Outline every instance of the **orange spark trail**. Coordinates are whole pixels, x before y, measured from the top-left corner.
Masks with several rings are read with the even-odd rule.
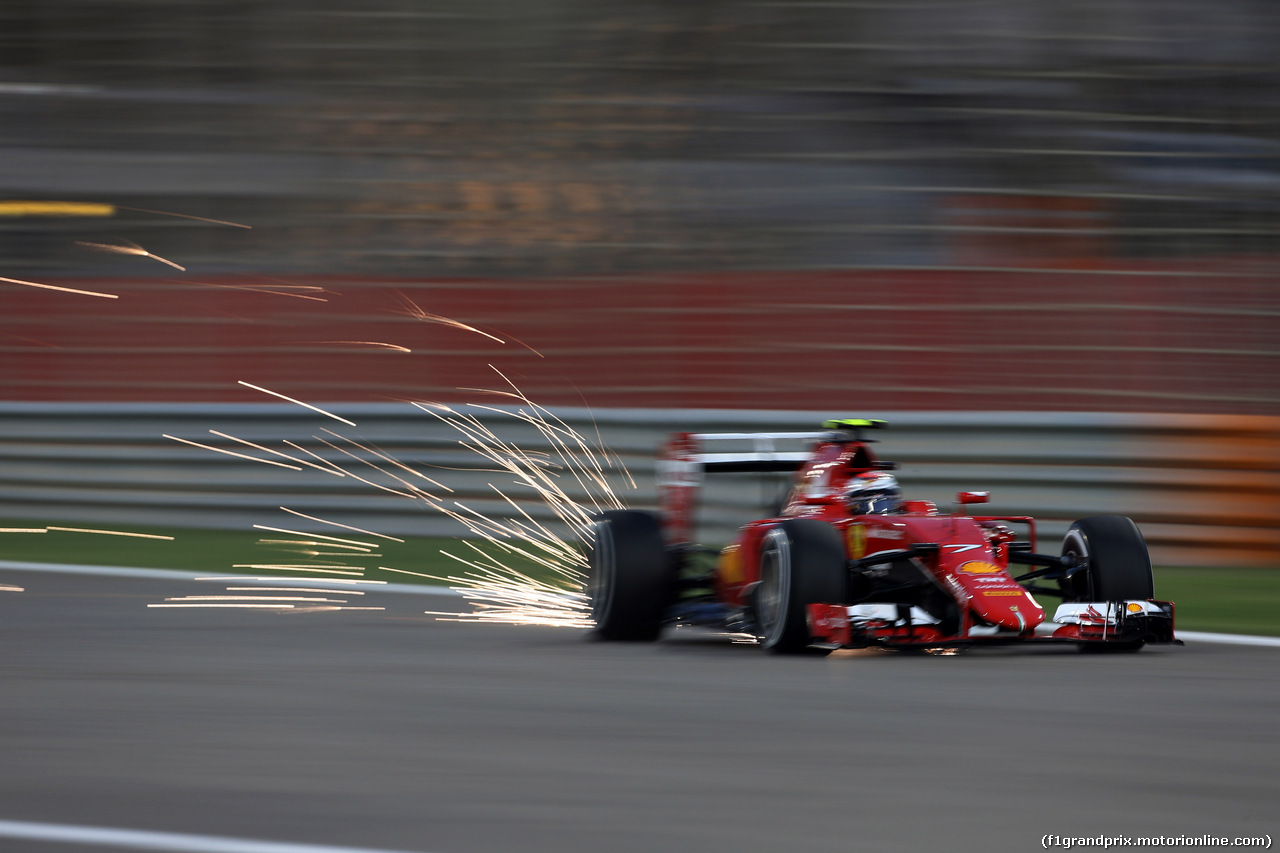
[[[263,609],[282,610],[293,609],[295,605],[289,604],[232,603],[228,602],[190,603],[167,603],[148,603],[147,608],[240,608]]]
[[[268,526],[254,523],[253,528],[270,532],[289,534],[305,538],[309,537],[334,542],[366,548],[371,551],[377,548],[376,544],[318,534]]]
[[[413,499],[427,498],[432,497],[423,490],[386,471],[369,460],[363,460],[344,448],[324,439],[319,439],[327,446],[405,485],[410,491],[401,491],[360,476],[346,469],[342,469],[346,476],[377,489],[402,497]]]
[[[312,286],[277,284],[257,285],[250,284],[240,285],[224,284],[208,282],[199,282],[168,280],[180,284],[222,289],[231,289],[271,295],[277,295],[313,301],[328,302],[328,298],[287,291],[294,290],[316,292],[324,292],[324,287]]]
[[[347,549],[340,552],[325,552],[324,556],[349,556],[351,551],[359,551],[361,556],[372,553],[376,546],[339,544],[334,542],[322,542],[312,539],[272,539],[260,538],[257,544],[267,546],[289,546],[294,549],[309,547],[313,548],[320,547]],[[297,553],[305,553],[311,556],[321,556],[320,552],[298,550]]]
[[[216,436],[221,437],[288,460],[293,463],[314,468],[320,471],[341,477],[344,476],[340,471],[336,471],[329,467],[325,467],[317,464],[296,458],[256,443],[227,434],[218,430],[210,429],[210,433]],[[206,445],[196,445],[204,447]]]
[[[296,516],[321,523],[363,534],[402,543],[406,540],[374,532],[305,514],[298,511],[281,506],[280,509]]]
[[[365,445],[340,435],[331,430],[325,429],[323,431],[343,441],[385,461],[391,465],[430,483],[435,486],[451,493],[455,490],[415,470],[409,466],[380,451],[376,447]],[[423,491],[394,474],[366,460],[359,460],[401,483],[411,490],[417,492]],[[347,453],[321,438],[320,440],[342,452]]]
[[[427,503],[435,510],[462,524],[478,541],[460,540],[472,553],[463,557],[442,549],[441,554],[468,568],[468,572],[446,578],[475,608],[468,614],[429,613],[445,620],[590,627],[588,600],[582,589],[587,569],[586,558],[576,540],[589,535],[592,514],[606,508],[620,508],[623,504],[608,482],[606,464],[620,461],[603,446],[593,448],[587,439],[551,412],[531,401],[508,377],[491,366],[512,390],[497,393],[517,398],[523,405],[513,412],[473,403],[468,408],[505,416],[534,427],[551,446],[551,453],[528,451],[501,438],[473,414],[463,414],[444,404],[413,404],[458,431],[461,443],[511,475],[522,489],[531,488],[546,508],[578,535],[566,540],[523,510],[521,503],[494,484],[489,485],[508,506],[510,513],[492,516],[472,509],[460,501]],[[553,580],[542,580],[518,569],[510,560],[531,563],[553,572]],[[566,490],[565,476],[583,491],[583,497],[571,496]],[[623,465],[619,466],[634,489],[634,483]]]
[[[423,573],[383,566],[377,567],[383,571],[398,573],[419,577],[426,579],[444,581],[448,581],[448,578]]]
[[[238,384],[296,404],[351,426],[358,426],[354,422],[338,416],[317,407],[279,393],[252,384],[241,380]]]
[[[260,576],[238,576],[215,576],[193,578],[197,581],[219,582],[232,581],[246,581],[279,582],[288,581],[349,585],[363,584],[368,585],[386,585],[388,581],[360,579],[318,578],[287,578],[275,576],[264,577]]]
[[[50,531],[72,532],[107,535],[172,541],[175,537],[165,535],[147,534],[112,530],[96,529],[89,529],[54,526],[50,526],[46,529]]]
[[[365,595],[365,591],[344,589],[338,590],[331,588],[283,586],[279,587],[261,586],[227,586],[228,592],[240,591],[249,591],[292,592],[331,593],[339,591],[346,595]]]
[[[506,345],[508,341],[483,331],[475,327],[450,318],[428,312],[424,310],[404,294],[398,294],[405,306],[400,312],[412,318],[426,322],[435,323],[453,328],[478,334],[501,344]],[[511,340],[528,350],[540,358],[546,358],[543,354],[523,341],[512,337]]]
[[[210,218],[171,212],[115,205],[116,209],[182,218],[239,228],[252,230],[253,226],[239,223],[214,219]]]
[[[135,256],[148,257],[185,272],[186,268],[176,263],[154,254],[135,244],[131,246],[76,241],[76,245],[105,252]]]
[[[239,453],[167,434],[162,434],[162,437],[171,440],[238,458],[270,465],[286,468],[290,470],[301,471],[300,467],[281,462],[261,458]]]
[[[258,274],[254,274],[253,278],[259,279],[271,283],[263,286],[277,287],[290,290],[312,291],[326,293],[336,293],[324,287],[317,285],[310,285],[300,284],[286,280]]]
[[[203,596],[194,595],[179,597],[169,597],[164,600],[173,602],[186,601],[295,601],[329,603],[347,603],[346,599],[323,598],[312,596],[249,596],[211,595]]]
[[[0,281],[27,286],[101,298],[115,299],[119,298],[117,294],[111,294],[77,289],[10,278],[4,277],[0,277]]]
[[[364,570],[356,569],[336,569],[307,565],[269,564],[233,564],[232,568],[263,569],[267,570],[312,572],[322,574],[334,574],[360,577]]]
[[[435,323],[458,329],[475,333],[505,345],[507,341],[469,325],[440,315],[432,314],[423,310],[409,298],[401,295],[401,298],[406,305],[402,312],[408,316],[426,322]]]
[[[291,342],[291,345],[329,345],[352,346],[365,346],[379,349],[383,349],[405,353],[412,353],[411,349],[403,346],[384,342],[370,341],[342,340],[333,340],[329,341],[301,341]]]

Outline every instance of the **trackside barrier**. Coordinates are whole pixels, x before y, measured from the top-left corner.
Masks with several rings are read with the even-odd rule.
[[[235,529],[261,524],[322,531],[327,529],[280,511],[279,507],[392,535],[458,536],[466,530],[422,501],[403,497],[373,465],[414,480],[388,458],[435,480],[440,488],[415,480],[446,504],[493,516],[512,515],[494,487],[511,496],[537,522],[557,526],[553,514],[511,476],[460,443],[458,431],[409,404],[319,406],[354,425],[294,405],[0,403],[0,518]],[[946,511],[960,489],[989,489],[993,498],[983,512],[1034,516],[1040,521],[1041,549],[1053,551],[1073,519],[1103,513],[1127,514],[1139,522],[1158,565],[1280,566],[1280,418],[1257,416],[968,412],[854,412],[887,420],[890,427],[876,435],[880,457],[900,463],[898,475],[908,496],[933,500]],[[669,431],[736,432],[812,429],[826,419],[851,413],[706,410],[555,409],[554,413],[594,444],[609,447],[605,477],[633,508],[655,507],[654,451]],[[709,544],[727,541],[737,524],[763,514],[786,487],[779,475],[729,474],[710,478],[700,506],[701,539]],[[505,441],[553,461],[556,449],[537,429],[511,416],[511,407],[455,408],[474,414]],[[340,477],[313,466],[295,470],[180,443],[166,435],[273,462],[287,461],[270,451],[337,463],[358,476]],[[557,481],[574,500],[587,501],[587,490],[565,470]]]

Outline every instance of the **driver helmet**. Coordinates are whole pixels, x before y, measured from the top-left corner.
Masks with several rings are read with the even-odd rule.
[[[848,503],[853,514],[879,514],[893,512],[899,508],[902,496],[896,479],[890,474],[869,472],[856,475],[850,479],[847,495]]]

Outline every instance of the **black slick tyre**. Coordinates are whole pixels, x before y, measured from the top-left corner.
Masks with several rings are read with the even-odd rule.
[[[1063,540],[1063,556],[1071,555],[1084,567],[1062,582],[1063,602],[1116,602],[1130,600],[1145,600],[1154,598],[1154,582],[1148,549],[1137,525],[1128,517],[1105,515],[1080,519],[1071,526]],[[1082,651],[1136,651],[1144,645],[1142,640],[1127,643],[1081,644]]]
[[[611,641],[654,641],[659,635],[672,590],[672,573],[659,519],[652,513],[630,510],[612,510],[601,513],[594,522],[589,550],[589,569],[587,590],[595,637]]]
[[[809,647],[811,638],[806,609],[811,603],[844,603],[847,571],[843,542],[838,531],[826,523],[810,519],[789,519],[776,525],[765,534],[759,552],[760,581],[754,592],[754,609],[762,647],[771,653],[792,654],[803,652]]]
[[[1094,516],[1075,521],[1064,538],[1062,555],[1072,554],[1086,566],[1063,583],[1064,601],[1095,601],[1149,600],[1154,597],[1153,575],[1147,546],[1137,526],[1131,519],[1121,516]]]

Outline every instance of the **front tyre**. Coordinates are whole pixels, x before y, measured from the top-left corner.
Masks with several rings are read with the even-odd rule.
[[[843,543],[838,532],[828,524],[810,519],[788,519],[770,529],[763,538],[759,553],[759,583],[754,592],[754,608],[762,647],[771,653],[792,654],[802,652],[809,646],[811,637],[807,617],[807,605],[815,603],[844,603],[847,568]]]
[[[1154,581],[1148,550],[1140,530],[1131,519],[1121,516],[1094,516],[1075,521],[1064,538],[1062,554],[1074,556],[1078,564],[1085,566],[1063,582],[1064,601],[1110,602],[1128,600],[1146,600],[1154,597]]]
[[[658,638],[672,590],[672,573],[659,519],[652,513],[630,510],[610,510],[600,514],[593,524],[588,558],[589,568],[587,591],[596,637],[612,641],[652,641]]]
[[[1121,516],[1094,516],[1075,521],[1064,538],[1062,555],[1074,557],[1076,564],[1084,567],[1062,581],[1063,602],[1116,602],[1130,600],[1146,600],[1154,598],[1154,580],[1147,546],[1137,526],[1131,519]],[[1144,644],[1143,639],[1130,642],[1080,645],[1086,651],[1138,651]]]

